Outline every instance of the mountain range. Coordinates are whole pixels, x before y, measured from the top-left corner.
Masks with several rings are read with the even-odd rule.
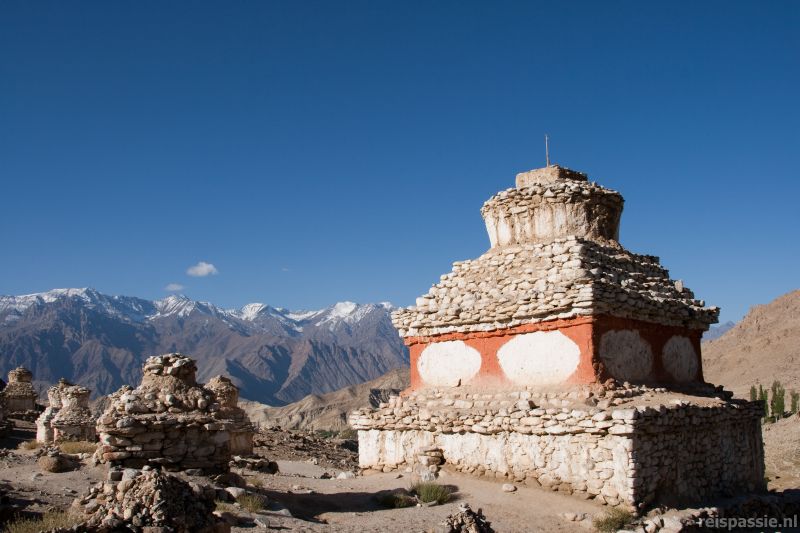
[[[737,324],[732,321],[727,321],[720,324],[715,324],[711,325],[710,329],[705,332],[702,337],[702,342],[707,342],[721,337]]]
[[[240,388],[242,398],[273,405],[283,405],[311,394],[321,394],[374,379],[395,368],[408,366],[408,354],[390,320],[391,304],[361,304],[341,302],[321,310],[296,312],[259,303],[248,304],[239,309],[225,309],[177,295],[154,301],[128,296],[110,296],[89,288],[77,289],[57,289],[42,293],[19,296],[0,296],[0,370],[3,374],[20,365],[30,369],[40,387],[53,383],[62,377],[93,389],[95,395],[109,394],[124,384],[138,385],[143,360],[148,356],[170,352],[180,352],[191,356],[198,361],[198,379],[202,382],[217,374],[229,375]]]

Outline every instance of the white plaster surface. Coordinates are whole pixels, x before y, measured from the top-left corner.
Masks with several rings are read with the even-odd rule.
[[[459,380],[463,384],[473,377],[480,370],[482,358],[479,352],[475,349],[468,346],[462,341],[446,341],[431,344],[424,349],[417,363],[417,368],[422,379],[426,384],[440,386],[458,386]]]
[[[499,363],[506,376],[515,383],[524,385],[551,384],[564,382],[577,368],[580,360],[580,349],[576,343],[559,331],[540,331],[516,336],[501,347],[498,351],[498,357]]]
[[[635,330],[615,330],[607,332],[602,336],[600,344],[600,356],[609,372],[614,378],[630,381],[644,380],[650,376],[653,362],[653,356],[650,344]]]
[[[698,371],[698,358],[692,343],[690,339],[684,336],[676,335],[668,340],[664,347],[662,355],[662,362],[666,371],[677,381],[682,382],[692,381],[696,378]]]
[[[573,435],[526,435],[515,432],[505,432],[489,435],[472,433],[458,434],[443,434],[419,430],[359,430],[359,463],[362,468],[396,467],[403,464],[413,464],[420,448],[433,445],[441,448],[446,464],[480,467],[499,473],[530,475],[543,481],[556,482],[563,481],[585,489],[588,482],[620,496],[623,500],[632,501],[633,492],[628,479],[632,474],[629,465],[629,451],[632,441],[625,437],[607,435],[601,438],[589,434]]]

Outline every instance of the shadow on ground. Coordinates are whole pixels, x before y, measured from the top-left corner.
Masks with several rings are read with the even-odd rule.
[[[382,511],[391,509],[379,503],[379,496],[395,492],[403,492],[408,493],[408,487],[397,487],[374,492],[351,492],[321,493],[314,492],[309,494],[286,492],[264,489],[259,491],[271,500],[280,502],[291,512],[294,517],[314,522],[322,523],[318,516],[327,513],[356,513]],[[459,497],[456,486],[448,485],[452,492],[450,501],[455,501]]]

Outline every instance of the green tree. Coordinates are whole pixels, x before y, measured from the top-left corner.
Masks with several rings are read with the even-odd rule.
[[[785,413],[785,389],[777,379],[771,386],[772,397],[770,402],[770,406],[772,418],[776,421],[783,417]]]
[[[755,385],[752,385],[750,389],[750,401],[756,401],[758,398],[758,394]]]
[[[790,399],[791,403],[790,412],[792,414],[797,414],[800,409],[800,393],[799,393],[793,389],[790,393]]]
[[[769,420],[769,411],[768,400],[767,395],[768,395],[767,391],[763,387],[763,385],[759,384],[758,399],[764,403],[764,408],[765,410],[763,419],[762,417],[762,422],[765,423]]]

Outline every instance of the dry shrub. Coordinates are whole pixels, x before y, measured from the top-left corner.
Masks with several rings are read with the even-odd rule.
[[[215,500],[215,511],[221,512],[226,512],[235,514],[238,510],[233,504],[219,500]]]
[[[94,453],[97,447],[96,443],[85,441],[64,441],[57,444],[63,453],[70,454]]]
[[[252,513],[256,513],[264,510],[266,503],[265,499],[263,496],[256,494],[246,494],[239,496],[236,500],[243,509]]]
[[[47,531],[58,528],[68,528],[79,524],[83,520],[78,516],[69,512],[59,511],[45,512],[40,518],[18,518],[5,526],[4,533],[38,533],[42,531]]]
[[[632,521],[634,517],[631,512],[620,508],[611,508],[603,514],[593,519],[593,526],[600,532],[607,533],[615,532],[621,529],[624,529],[627,524]]]

